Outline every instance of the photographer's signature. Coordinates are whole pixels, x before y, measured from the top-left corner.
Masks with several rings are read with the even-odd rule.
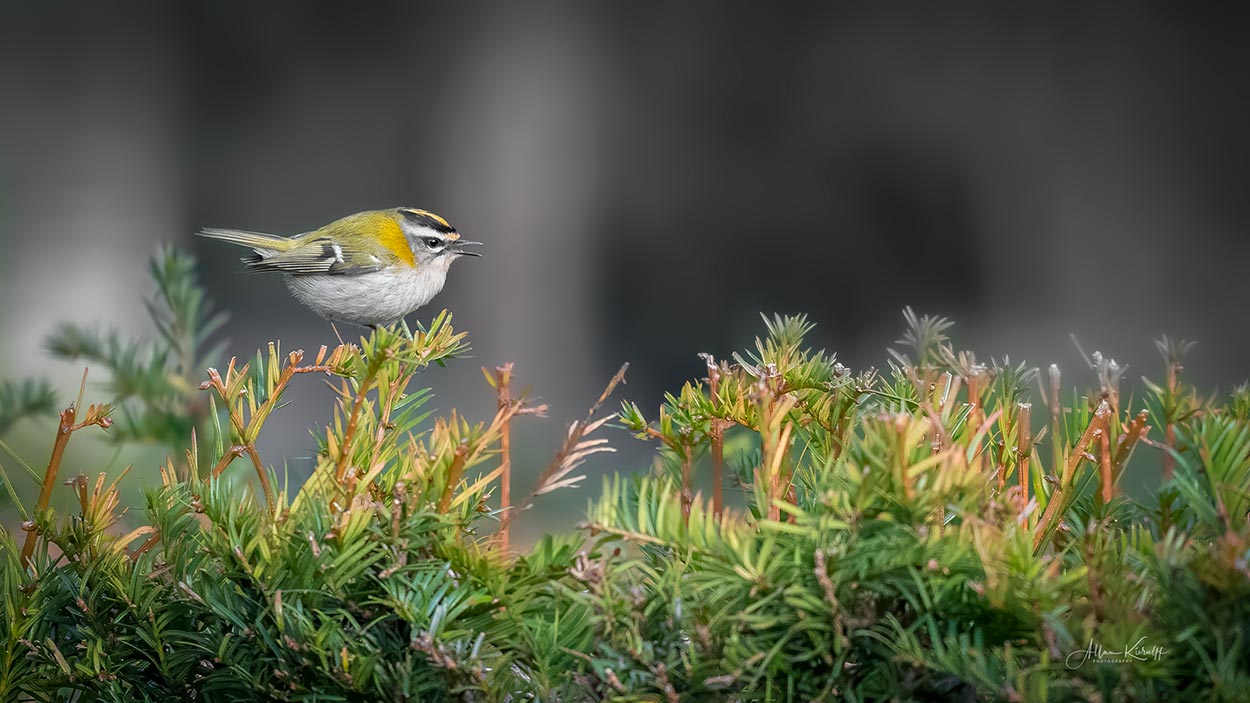
[[[1066,659],[1067,668],[1075,669],[1090,661],[1100,664],[1122,664],[1134,662],[1152,661],[1159,661],[1168,654],[1168,650],[1159,645],[1148,646],[1146,638],[1142,637],[1134,643],[1121,649],[1109,649],[1091,640],[1087,648],[1070,653]]]

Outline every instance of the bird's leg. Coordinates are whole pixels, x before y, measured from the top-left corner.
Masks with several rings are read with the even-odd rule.
[[[345,343],[342,338],[333,320],[330,320],[331,325],[334,332],[339,342],[340,346],[344,345]]]

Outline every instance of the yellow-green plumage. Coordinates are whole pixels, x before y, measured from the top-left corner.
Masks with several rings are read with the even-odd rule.
[[[467,244],[442,217],[410,207],[355,213],[312,231],[290,237],[233,229],[204,228],[199,235],[251,248],[254,252],[243,259],[247,271],[285,273],[288,287],[298,299],[325,318],[376,325],[397,320],[426,302],[442,288],[450,262],[461,255],[478,255],[462,249]]]

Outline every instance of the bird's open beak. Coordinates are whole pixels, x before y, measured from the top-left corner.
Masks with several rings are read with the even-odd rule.
[[[464,247],[472,245],[477,246],[482,246],[481,242],[462,240],[457,240],[448,248],[454,253],[458,255],[479,257],[483,254],[477,251],[472,251],[464,249]]]

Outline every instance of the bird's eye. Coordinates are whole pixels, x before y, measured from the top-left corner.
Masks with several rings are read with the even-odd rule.
[[[425,239],[425,243],[429,248],[433,249],[441,247],[443,245],[443,241],[441,239],[430,237]]]

